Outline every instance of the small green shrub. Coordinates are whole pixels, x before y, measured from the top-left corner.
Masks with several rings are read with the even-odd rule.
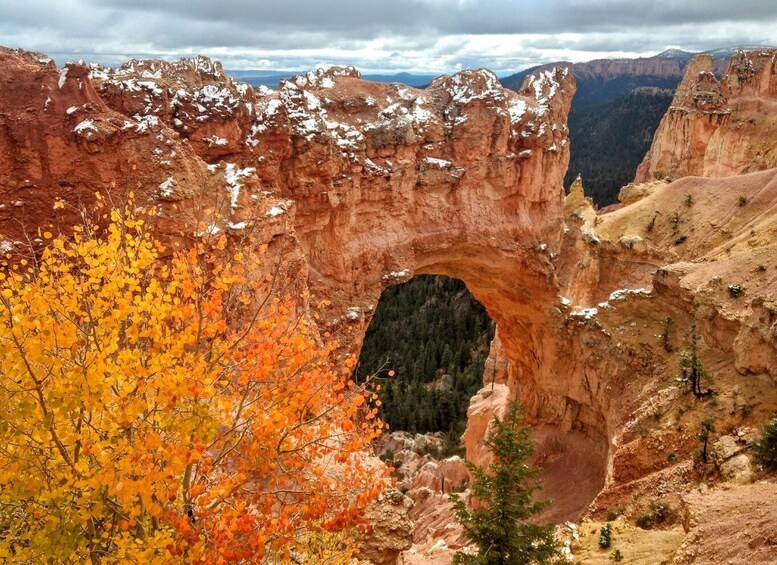
[[[599,546],[602,549],[606,549],[610,547],[611,543],[611,526],[609,522],[600,529]]]
[[[757,461],[764,469],[771,470],[777,470],[777,413],[764,427],[760,439],[753,444],[753,448]]]
[[[691,194],[687,194],[685,200],[685,205],[690,208],[692,205],[693,207],[694,201],[693,197]]]
[[[612,559],[616,562],[620,562],[623,560],[623,556],[620,550],[619,549],[615,549],[612,553]]]
[[[671,522],[676,518],[677,510],[666,504],[653,502],[650,506],[651,512],[655,518],[655,523]]]
[[[646,231],[648,232],[652,232],[655,226],[657,215],[656,213],[648,223],[646,226]]]
[[[651,529],[655,522],[654,517],[650,512],[648,512],[638,516],[635,520],[635,525],[642,529]]]
[[[745,287],[740,284],[733,284],[728,286],[729,293],[732,298],[738,298],[745,294]]]
[[[740,195],[738,198],[737,204],[740,208],[741,207],[745,206],[748,202],[748,198],[744,195]]]
[[[638,516],[635,521],[636,526],[643,529],[650,529],[657,524],[674,521],[677,515],[677,510],[668,505],[663,503],[654,502],[650,504],[650,510]]]
[[[674,241],[674,245],[680,245],[686,241],[687,239],[687,235],[683,235],[685,234],[681,235]]]

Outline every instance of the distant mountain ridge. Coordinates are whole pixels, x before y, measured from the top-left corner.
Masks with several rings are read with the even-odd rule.
[[[652,57],[629,59],[599,59],[581,63],[573,63],[565,61],[554,62],[527,69],[501,79],[503,86],[515,90],[519,88],[526,76],[551,69],[557,66],[567,66],[576,80],[578,89],[575,99],[578,105],[605,103],[626,94],[637,86],[655,86],[661,88],[676,88],[683,76],[690,60],[694,54],[674,50],[666,56],[666,52]],[[725,71],[726,60],[716,61],[714,72],[719,75]]]
[[[715,49],[706,51],[694,52],[685,51],[680,49],[669,49],[660,53],[655,57],[666,58],[675,58],[683,60],[690,60],[694,56],[700,54],[707,53],[712,55],[715,60],[728,60],[732,55],[738,51],[754,51],[763,49],[768,50],[773,49],[773,46],[763,45],[740,45],[736,46]]]
[[[567,66],[577,81],[577,94],[575,98],[578,105],[597,104],[604,103],[626,94],[638,86],[655,86],[661,88],[675,88],[683,78],[688,64],[695,55],[708,52],[714,56],[713,73],[720,78],[725,71],[728,61],[733,54],[741,50],[749,50],[770,49],[768,46],[734,46],[699,52],[692,52],[679,49],[669,49],[650,57],[633,58],[597,59],[586,62],[574,63],[567,61],[557,61],[531,67],[501,79],[502,85],[515,91],[519,88],[526,76],[551,69],[557,66]],[[612,81],[620,81],[607,87],[603,85]]]
[[[304,75],[307,71],[282,71],[260,70],[226,70],[231,76],[254,87],[263,86],[276,89],[281,80],[288,79],[296,75]],[[412,87],[419,88],[425,87],[439,74],[416,74],[405,72],[398,73],[374,74],[362,74],[362,78],[375,82],[390,83],[397,83]]]

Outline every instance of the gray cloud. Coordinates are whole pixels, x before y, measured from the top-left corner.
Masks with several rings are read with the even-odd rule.
[[[353,63],[365,69],[408,70],[442,72],[461,66],[487,66],[502,72],[556,59],[584,60],[604,56],[631,56],[657,52],[671,46],[697,50],[740,44],[770,44],[777,19],[777,3],[772,0],[739,0],[734,7],[730,0],[706,0],[702,2],[679,2],[675,0],[223,0],[27,0],[4,5],[0,13],[0,44],[43,51],[59,59],[82,58],[114,64],[130,56],[156,56],[173,57],[204,53],[222,59],[228,68],[265,66],[300,69],[323,63]]]

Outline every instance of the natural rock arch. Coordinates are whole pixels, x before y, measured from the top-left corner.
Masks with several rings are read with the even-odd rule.
[[[554,264],[561,249],[564,234],[562,181],[568,160],[565,121],[572,90],[571,79],[561,71],[543,76],[536,88],[530,80],[525,91],[542,101],[531,112],[531,99],[520,124],[513,124],[510,109],[521,101],[505,90],[491,88],[488,73],[472,72],[433,82],[420,96],[433,102],[426,108],[442,125],[443,137],[430,134],[412,144],[380,145],[393,123],[374,139],[365,128],[364,158],[392,169],[376,174],[352,174],[342,190],[325,177],[314,176],[302,199],[297,196],[298,186],[290,186],[286,194],[296,202],[294,225],[310,269],[309,286],[314,294],[330,300],[328,329],[343,341],[349,341],[355,354],[383,288],[417,274],[439,274],[461,279],[498,325],[501,354],[508,360],[506,382],[536,420],[549,424],[537,434],[561,474],[550,489],[559,501],[560,517],[571,517],[589,503],[604,483],[608,441],[607,420],[583,383],[577,383],[575,360],[566,355],[564,318],[558,311],[558,283]],[[337,79],[335,88],[349,88],[348,100],[365,88],[378,100],[391,100],[390,88],[348,79]],[[583,496],[562,492],[567,468],[583,469],[590,483]],[[328,108],[328,119],[353,120],[349,113],[336,114],[337,104]],[[572,490],[580,490],[584,478],[573,474]],[[484,430],[474,427],[471,436],[482,440]],[[454,94],[458,89],[471,89],[466,96]],[[477,446],[472,445],[470,457],[478,458]],[[325,160],[315,154],[304,159]]]

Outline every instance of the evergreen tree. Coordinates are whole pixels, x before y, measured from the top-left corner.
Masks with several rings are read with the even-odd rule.
[[[708,445],[711,433],[716,431],[712,416],[706,416],[702,422],[701,431],[697,434],[697,438],[702,444],[699,454],[704,463],[708,463]]]
[[[760,439],[755,442],[753,446],[757,461],[766,469],[771,470],[777,470],[777,413],[764,427]]]
[[[540,487],[535,480],[539,472],[538,468],[530,466],[527,461],[534,451],[534,446],[530,437],[530,427],[522,424],[524,412],[516,402],[509,406],[507,417],[503,421],[495,417],[492,430],[488,433],[485,444],[494,457],[487,469],[467,462],[472,478],[471,491],[474,501],[473,508],[468,507],[455,493],[450,496],[455,508],[457,516],[468,538],[479,547],[476,557],[457,552],[454,563],[480,565],[510,565],[547,564],[559,556],[558,547],[553,537],[553,526],[535,524],[527,520],[550,504],[549,500],[534,501],[533,495]]]
[[[701,384],[703,380],[705,381],[710,379],[708,371],[698,355],[698,338],[696,322],[696,318],[694,314],[691,327],[689,331],[690,343],[689,349],[681,354],[680,363],[681,373],[680,380],[686,382],[690,383],[693,394],[698,398],[708,396],[713,392],[709,389],[702,392]]]

